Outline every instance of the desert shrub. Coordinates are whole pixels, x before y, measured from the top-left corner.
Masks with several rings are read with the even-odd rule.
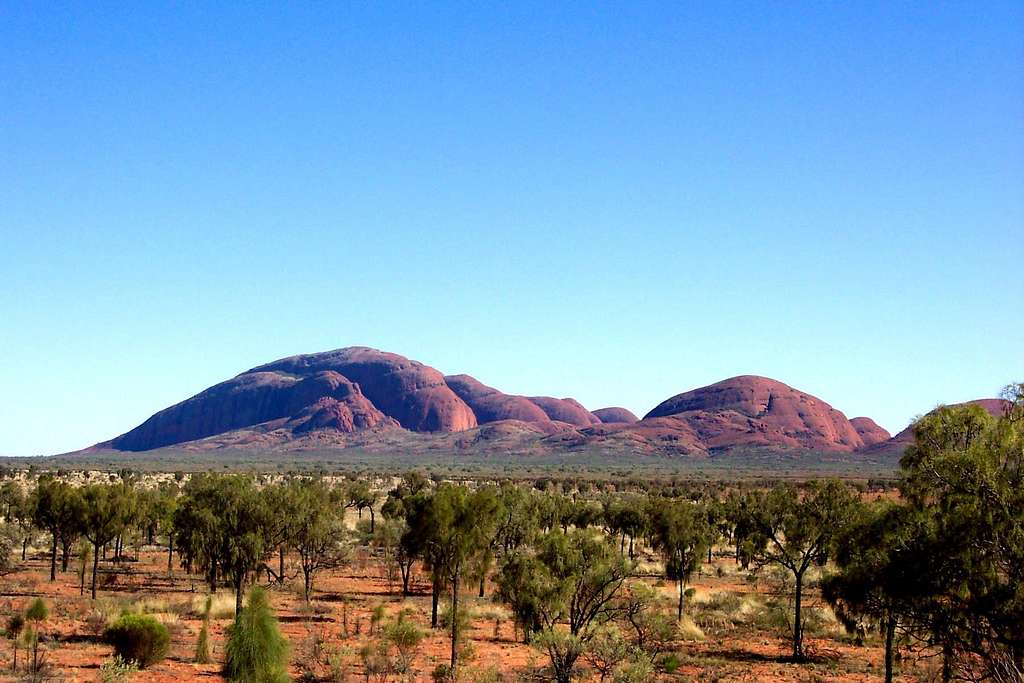
[[[134,661],[126,660],[116,655],[102,664],[100,668],[100,679],[101,683],[121,683],[130,679],[139,669],[138,665]]]
[[[250,683],[282,683],[288,680],[286,671],[288,651],[287,642],[281,634],[276,620],[270,608],[264,591],[257,587],[250,591],[248,603],[244,607],[233,625],[228,629],[227,658],[224,671],[229,680]]]
[[[777,600],[771,600],[754,612],[754,621],[755,625],[764,630],[773,631],[791,631],[792,627],[790,619],[790,612],[788,606],[782,602]]]
[[[384,637],[386,641],[393,645],[397,653],[397,669],[401,672],[408,672],[420,644],[424,637],[424,633],[417,628],[411,621],[399,620],[388,625],[384,630]]]
[[[446,683],[451,680],[451,670],[449,664],[441,663],[435,667],[431,674],[432,681],[435,683]]]
[[[19,644],[18,642],[23,632],[25,624],[24,618],[20,614],[15,614],[8,619],[5,631],[5,636],[13,642],[13,657],[12,670],[17,671],[17,660]]]
[[[386,643],[381,642],[375,645],[367,644],[358,652],[362,663],[366,680],[368,681],[372,679],[382,681],[386,681],[394,668],[392,660],[388,652],[388,648]]]
[[[134,610],[143,613],[165,613],[171,611],[167,600],[159,598],[144,598],[134,603]]]
[[[109,622],[108,615],[99,609],[93,608],[86,615],[84,620],[86,631],[92,635],[97,636],[101,635],[106,628]]]
[[[665,655],[660,659],[659,664],[660,669],[668,674],[673,674],[679,669],[681,662],[678,656],[674,653],[670,653]]]
[[[372,612],[370,619],[370,627],[369,634],[373,635],[385,617],[385,605],[382,603],[376,605]]]
[[[204,619],[197,640],[193,661],[199,664],[206,664],[210,662],[210,654],[209,637],[208,620]]]
[[[328,655],[327,660],[328,669],[327,680],[331,683],[345,683],[348,679],[348,670],[344,658],[340,652],[333,652]]]
[[[703,604],[705,609],[717,611],[729,615],[736,615],[740,613],[742,609],[742,600],[738,595],[728,592],[718,592],[712,594]]]
[[[145,668],[160,661],[166,656],[170,641],[170,635],[166,626],[152,616],[139,614],[125,613],[104,631],[104,639],[113,646],[115,653],[123,659],[136,662],[140,668]]]
[[[46,620],[49,615],[49,610],[44,601],[40,598],[35,598],[29,605],[26,610],[25,619],[29,621],[38,623]]]
[[[177,636],[183,631],[184,627],[179,616],[175,613],[171,612],[159,612],[147,614],[165,626],[172,636]]]
[[[192,600],[191,613],[200,617],[207,616],[213,620],[221,620],[235,617],[235,597],[233,593],[221,591],[211,595],[197,596]]]
[[[646,683],[654,678],[653,669],[648,659],[639,659],[625,664],[618,668],[614,673],[612,677],[613,683]],[[675,666],[678,668],[678,661]]]
[[[744,602],[740,596],[729,592],[718,592],[709,595],[703,602],[696,603],[694,621],[703,629],[727,628],[743,622],[745,609]]]
[[[460,674],[460,679],[466,683],[499,683],[504,680],[504,677],[497,667],[492,665],[488,667],[480,669],[471,669]]]

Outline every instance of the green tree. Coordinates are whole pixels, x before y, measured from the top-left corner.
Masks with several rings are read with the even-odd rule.
[[[360,520],[364,509],[369,511],[371,519],[370,531],[371,535],[375,529],[375,506],[379,499],[379,493],[373,490],[368,482],[364,480],[359,480],[350,483],[346,490],[347,500],[347,507],[352,507],[356,509]]]
[[[123,484],[89,484],[82,489],[83,513],[81,524],[83,535],[93,544],[93,557],[91,587],[91,597],[95,600],[97,589],[97,572],[101,548],[115,539],[121,532],[130,509],[131,491]]]
[[[944,679],[951,679],[959,673],[971,676],[1021,675],[1024,670],[1024,385],[1011,385],[1004,393],[1006,408],[1003,417],[996,419],[976,405],[942,408],[920,419],[913,427],[915,442],[902,457],[901,493],[910,505],[930,521],[918,538],[922,555],[928,558],[914,584],[919,589],[912,616],[929,641],[942,647]]]
[[[215,590],[218,576],[223,575],[234,589],[236,598],[236,614],[241,611],[245,582],[249,575],[261,566],[266,555],[275,547],[271,532],[275,527],[274,516],[280,514],[254,484],[251,477],[239,475],[208,475],[195,478],[189,482],[175,515],[175,534],[179,551],[183,553],[188,567],[194,563],[206,574],[211,590]]]
[[[906,625],[911,616],[921,572],[928,559],[922,555],[917,539],[922,537],[921,524],[927,521],[907,506],[885,502],[864,508],[862,514],[845,528],[837,543],[836,560],[838,571],[826,577],[821,584],[822,594],[849,628],[858,628],[860,621],[867,621],[884,634],[885,644],[884,666],[886,683],[893,681],[895,641],[898,628]]]
[[[341,566],[349,557],[349,546],[345,544],[346,529],[333,501],[330,489],[321,481],[305,482],[297,491],[294,497],[294,506],[287,512],[294,520],[294,534],[290,540],[299,557],[304,581],[304,597],[308,603],[316,574],[325,569]]]
[[[622,613],[622,607],[616,600],[631,569],[619,552],[603,539],[597,538],[589,531],[576,529],[567,533],[557,530],[544,534],[539,540],[536,549],[524,548],[513,552],[504,563],[498,578],[499,594],[510,606],[518,621],[534,632],[533,642],[547,652],[555,680],[559,683],[571,682],[577,662],[603,625]]]
[[[47,476],[40,478],[33,499],[33,517],[36,525],[51,534],[50,570],[50,581],[54,581],[56,576],[57,556],[58,545],[64,547],[63,569],[66,570],[68,549],[80,533],[81,521],[84,511],[84,503],[77,489],[62,481]]]
[[[489,487],[472,491],[464,486],[445,484],[439,488],[431,499],[429,508],[427,545],[429,552],[431,571],[442,577],[444,582],[451,587],[451,604],[450,613],[454,616],[459,614],[460,582],[465,573],[488,547],[500,515],[500,502],[494,489]],[[457,671],[459,630],[457,626],[457,618],[452,618],[450,664],[452,672]]]
[[[707,520],[707,513],[703,507],[684,499],[655,499],[652,504],[652,538],[654,545],[664,560],[666,577],[678,583],[678,596],[677,619],[682,619],[684,607],[685,585],[700,567],[706,550],[710,545],[711,530]]]
[[[793,659],[804,660],[802,612],[803,585],[806,572],[813,566],[824,566],[833,550],[834,542],[845,523],[855,511],[857,499],[849,488],[837,481],[824,482],[812,482],[804,494],[791,485],[782,485],[767,491],[755,492],[753,500],[746,510],[751,531],[749,538],[752,560],[757,567],[776,565],[790,572],[794,579]]]

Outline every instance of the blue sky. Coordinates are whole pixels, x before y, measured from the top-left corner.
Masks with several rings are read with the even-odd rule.
[[[934,404],[991,395],[1024,371],[1024,6],[1020,3],[279,3],[148,3],[127,5],[4,2],[0,17],[0,455],[50,453],[79,448],[128,430],[153,412],[255,365],[295,353],[366,344],[408,355],[447,372],[466,372],[508,392],[576,397],[590,408],[619,404],[641,413],[673,394],[738,374],[765,374],[815,394],[851,416],[868,414],[894,432]]]

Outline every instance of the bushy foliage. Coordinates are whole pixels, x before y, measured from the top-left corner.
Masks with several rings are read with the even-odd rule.
[[[263,589],[257,587],[250,590],[248,601],[229,630],[226,649],[227,655],[224,672],[228,680],[248,683],[282,683],[288,680],[287,672],[288,644],[280,632],[277,621],[272,612]]]
[[[101,683],[121,683],[129,680],[140,669],[134,661],[126,660],[116,655],[100,666],[100,679]]]
[[[150,615],[131,613],[125,613],[104,631],[104,640],[112,645],[117,656],[124,660],[137,663],[140,668],[145,668],[160,661],[166,656],[170,642],[170,635],[166,626]]]

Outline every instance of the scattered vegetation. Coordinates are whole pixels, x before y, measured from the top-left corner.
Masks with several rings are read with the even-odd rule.
[[[382,476],[199,474],[144,481],[133,471],[85,476],[36,471],[0,482],[0,573],[34,565],[40,584],[22,586],[18,595],[38,595],[70,567],[74,592],[91,591],[72,616],[61,598],[12,603],[4,615],[11,670],[37,681],[46,675],[48,633],[68,618],[78,621],[84,639],[104,638],[114,653],[100,669],[101,680],[122,680],[163,660],[173,641],[198,665],[220,659],[230,680],[286,681],[290,651],[269,603],[267,589],[294,605],[283,625],[300,630],[301,675],[321,680],[422,678],[494,681],[507,674],[473,653],[492,642],[538,659],[517,665],[517,675],[555,680],[646,681],[706,672],[709,679],[741,675],[743,661],[772,662],[811,677],[840,660],[820,644],[874,647],[886,679],[934,666],[934,678],[1019,681],[1024,662],[1024,388],[1008,390],[1009,410],[998,420],[974,405],[940,409],[915,423],[915,443],[903,457],[898,479],[751,482],[617,476],[602,482],[568,468],[557,476],[485,477],[458,482],[407,471],[393,481]],[[194,599],[140,592],[133,566],[140,557],[159,562],[160,578],[201,591]],[[216,658],[211,639],[229,619],[226,642]],[[353,575],[373,590],[347,595]]]

